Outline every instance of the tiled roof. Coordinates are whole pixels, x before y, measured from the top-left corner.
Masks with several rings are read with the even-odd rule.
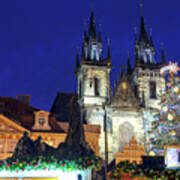
[[[34,124],[34,112],[37,111],[41,110],[27,104],[25,104],[18,100],[10,97],[0,97],[0,113],[1,113],[7,117],[25,128],[26,128],[32,131],[32,127]],[[56,117],[55,115],[50,114],[49,119],[49,125],[50,125],[52,129],[49,131],[54,132],[64,132],[57,122]]]

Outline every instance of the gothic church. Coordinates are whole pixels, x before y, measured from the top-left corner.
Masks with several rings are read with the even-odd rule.
[[[131,67],[129,57],[127,60],[127,65],[122,71],[120,80],[117,80],[117,84],[112,88],[110,85],[110,75],[112,68],[111,53],[110,48],[110,44],[108,41],[107,57],[103,58],[102,54],[103,48],[101,34],[100,30],[97,34],[95,19],[93,11],[91,13],[88,31],[84,28],[83,42],[81,59],[77,54],[75,72],[77,79],[77,90],[78,102],[80,106],[80,112],[79,116],[85,123],[92,124],[101,125],[101,134],[99,140],[99,155],[104,158],[105,154],[104,133],[104,119],[106,117],[108,146],[108,151],[109,161],[113,160],[116,153],[121,149],[123,145],[128,144],[132,137],[136,138],[140,144],[145,144],[148,140],[147,130],[150,126],[151,121],[153,120],[153,115],[159,110],[159,97],[161,93],[165,88],[165,79],[160,73],[160,69],[165,63],[164,51],[162,48],[162,58],[160,62],[155,61],[155,50],[152,35],[147,33],[143,16],[141,20],[139,36],[135,33],[135,53],[134,68]],[[68,118],[68,110],[69,106],[64,104],[70,101],[72,95],[67,93],[58,93],[50,112],[60,115],[58,116],[64,120]]]

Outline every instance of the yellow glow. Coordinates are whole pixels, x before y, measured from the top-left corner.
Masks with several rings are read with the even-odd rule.
[[[151,156],[155,156],[155,155],[154,151],[152,151],[148,154]]]
[[[122,88],[125,89],[127,89],[127,85],[124,81],[122,84]]]

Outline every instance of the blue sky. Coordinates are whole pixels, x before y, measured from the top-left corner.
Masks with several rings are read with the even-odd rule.
[[[31,104],[41,109],[49,110],[58,91],[63,92],[76,92],[76,81],[74,73],[76,46],[82,47],[83,22],[86,20],[88,22],[90,15],[91,4],[90,0],[33,0],[7,0],[5,1],[0,1],[0,82],[0,96],[8,96],[15,97],[20,94],[31,94]],[[139,31],[140,24],[140,12],[138,0],[126,0],[122,1],[118,0],[94,0],[94,10],[96,22],[102,24],[102,33],[104,49],[104,54],[106,54],[107,43],[106,40],[109,36],[111,40],[112,59],[113,67],[112,79],[116,78],[119,71],[119,67],[127,58],[127,52],[129,49],[132,66],[134,61],[134,28],[136,25]],[[180,13],[179,9],[180,5],[180,0],[175,0],[171,1],[167,0],[144,0],[143,15],[148,29],[152,26],[153,41],[154,39],[156,54],[156,60],[159,61],[160,57],[161,42],[164,42],[164,46],[166,54],[167,60],[178,61],[180,66]]]

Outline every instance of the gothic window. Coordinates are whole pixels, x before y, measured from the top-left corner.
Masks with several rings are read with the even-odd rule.
[[[99,79],[98,78],[94,78],[94,90],[95,96],[99,96]]]
[[[150,81],[149,84],[150,98],[152,99],[156,99],[156,82],[152,81]]]

